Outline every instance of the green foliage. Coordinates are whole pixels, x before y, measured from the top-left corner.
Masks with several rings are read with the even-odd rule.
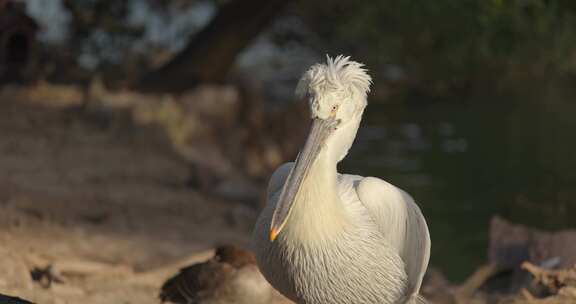
[[[311,26],[335,47],[360,56],[373,66],[382,66],[387,63],[397,64],[404,68],[413,85],[431,88],[465,86],[475,79],[511,73],[573,73],[576,69],[573,57],[576,49],[576,28],[574,22],[576,15],[576,1],[566,0],[437,0],[433,1],[411,0],[383,0],[335,1],[305,5],[301,13]]]

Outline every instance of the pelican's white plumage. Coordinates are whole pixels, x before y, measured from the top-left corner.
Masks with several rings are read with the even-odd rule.
[[[429,259],[430,239],[426,222],[420,210],[409,195],[400,189],[378,178],[339,174],[336,169],[337,163],[345,157],[354,140],[365,107],[371,79],[362,65],[345,57],[339,56],[334,59],[328,58],[326,64],[316,64],[305,73],[297,86],[296,95],[309,101],[313,124],[307,141],[295,163],[286,163],[276,170],[269,182],[266,206],[257,221],[253,236],[258,265],[269,282],[284,295],[300,304],[361,304],[416,303],[422,300],[418,294]]]

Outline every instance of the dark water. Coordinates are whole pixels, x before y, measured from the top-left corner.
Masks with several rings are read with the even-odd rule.
[[[576,103],[502,108],[488,105],[480,106],[448,105],[410,108],[372,104],[366,109],[364,122],[355,145],[341,167],[343,172],[378,176],[408,191],[420,205],[427,219],[432,237],[432,265],[440,268],[453,280],[461,280],[467,276],[486,259],[488,222],[493,215],[500,215],[512,221],[550,230],[576,226]]]

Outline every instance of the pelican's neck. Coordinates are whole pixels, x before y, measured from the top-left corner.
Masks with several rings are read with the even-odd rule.
[[[326,149],[329,155],[335,163],[334,166],[343,159],[347,154],[355,139],[361,121],[362,115],[362,111],[359,114],[343,125],[338,128],[328,139],[326,145]]]
[[[360,121],[360,117],[356,120],[352,121],[336,130],[326,142],[326,146],[322,150],[312,165],[298,192],[296,199],[285,229],[289,239],[314,242],[319,239],[329,238],[347,228],[348,218],[339,194],[337,164],[347,153],[354,140]]]
[[[301,243],[306,242],[314,243],[319,239],[323,239],[331,237],[333,233],[338,233],[342,228],[341,226],[345,218],[345,214],[342,209],[342,204],[338,194],[337,179],[336,162],[332,160],[329,154],[323,151],[312,165],[306,178],[302,183],[293,206],[291,213],[285,228],[287,239]]]

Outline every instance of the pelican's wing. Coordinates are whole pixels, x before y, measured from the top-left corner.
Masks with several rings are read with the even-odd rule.
[[[277,194],[282,188],[295,162],[287,162],[278,167],[274,172],[270,178],[267,189],[267,199],[268,203],[276,202],[271,198]]]
[[[253,245],[256,246],[259,244],[269,244],[270,225],[279,196],[283,186],[293,166],[294,162],[289,162],[282,165],[276,169],[270,178],[267,189],[266,200],[266,204],[259,216],[254,228],[253,237],[256,241]],[[255,251],[259,253],[259,250]]]
[[[398,251],[405,264],[409,285],[408,296],[416,297],[419,291],[425,271],[428,265],[430,250],[430,237],[426,222],[419,208],[408,193],[380,179],[372,177],[368,177],[361,180],[356,189],[359,199],[371,215],[381,231],[390,242]]]

